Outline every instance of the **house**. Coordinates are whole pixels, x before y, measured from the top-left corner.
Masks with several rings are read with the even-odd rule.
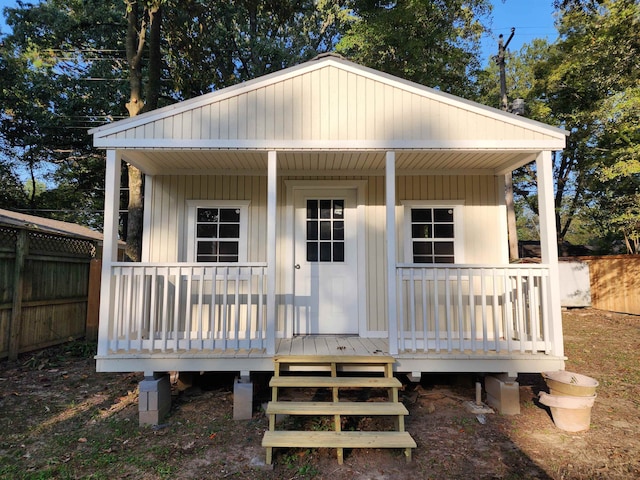
[[[276,73],[92,130],[95,146],[106,149],[105,253],[103,266],[97,371],[144,371],[146,382],[158,381],[168,371],[238,371],[243,378],[255,371],[273,371],[273,357],[291,355],[389,355],[395,358],[394,369],[418,378],[424,372],[477,372],[513,378],[519,373],[562,369],[564,360],[553,198],[552,151],[564,149],[567,134],[563,130],[497,110],[349,62],[332,53]],[[505,197],[505,175],[534,160],[538,177],[542,263],[509,265]],[[142,263],[115,262],[121,161],[137,166],[146,175]]]

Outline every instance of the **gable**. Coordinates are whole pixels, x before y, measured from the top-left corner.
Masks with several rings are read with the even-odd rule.
[[[562,130],[486,107],[332,57],[325,57],[248,82],[136,117],[92,130],[96,146],[116,148],[236,148],[296,150],[333,149],[435,148],[478,149],[520,148],[559,149],[564,147],[565,135]]]

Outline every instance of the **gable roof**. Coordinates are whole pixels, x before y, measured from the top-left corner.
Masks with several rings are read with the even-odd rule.
[[[396,149],[435,150],[498,150],[523,151],[558,150],[564,148],[567,133],[563,130],[473,102],[347,61],[336,55],[324,55],[305,63],[208,94],[90,130],[96,147],[127,149],[153,149],[182,150],[188,149],[316,151],[320,150],[363,151]]]

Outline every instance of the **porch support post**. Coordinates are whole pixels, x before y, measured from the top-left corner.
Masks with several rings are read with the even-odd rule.
[[[561,308],[560,296],[557,239],[554,199],[552,151],[544,151],[539,153],[536,159],[537,181],[539,201],[539,211],[541,254],[542,263],[549,266],[549,297],[548,313],[550,317],[550,324],[553,356],[564,356]]]
[[[396,193],[395,184],[396,180],[395,161],[395,151],[386,152],[386,208],[387,280],[387,311],[389,336],[388,340],[389,346],[389,352],[392,356],[398,354],[398,330],[397,307],[396,263]]]
[[[267,281],[266,346],[267,354],[275,356],[276,305],[276,244],[277,212],[277,151],[268,151],[268,158],[267,226]]]
[[[104,219],[103,242],[103,253],[101,281],[99,324],[98,344],[97,353],[99,357],[108,354],[109,334],[111,321],[112,297],[113,290],[111,274],[112,264],[117,261],[119,202],[120,197],[121,163],[120,156],[116,150],[110,149],[106,153],[105,194]]]

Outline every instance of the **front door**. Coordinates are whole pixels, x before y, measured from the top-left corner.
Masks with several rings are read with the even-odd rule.
[[[295,251],[294,256],[294,295],[295,315],[294,334],[358,334],[358,290],[356,189],[295,189],[294,202],[295,207],[294,234]]]

